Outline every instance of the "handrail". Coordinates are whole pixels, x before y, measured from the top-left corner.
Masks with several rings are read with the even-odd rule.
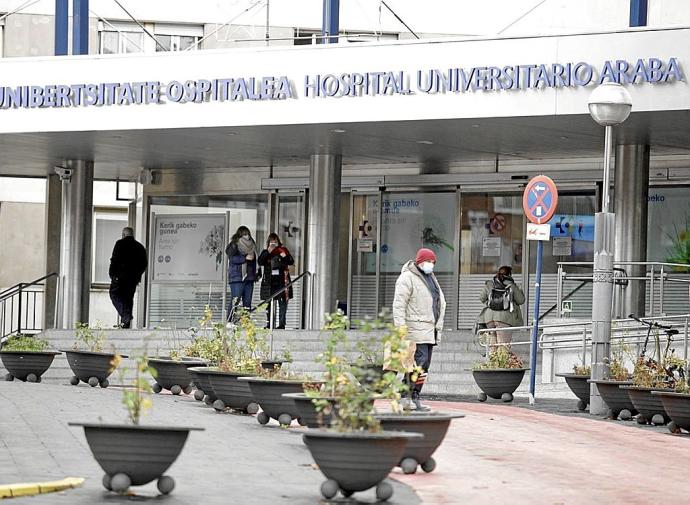
[[[683,264],[662,262],[650,261],[614,261],[613,265],[627,265],[632,266],[641,265],[660,266],[681,267],[685,268],[690,269],[690,264]],[[562,262],[557,262],[557,265],[572,266],[593,266],[593,262]]]
[[[580,283],[576,288],[571,291],[564,297],[560,300],[561,302],[568,299],[582,288],[592,281],[586,280]],[[558,300],[556,303],[547,310],[539,317],[539,321],[541,321],[549,314],[559,306]],[[560,307],[559,310],[560,312]]]
[[[49,278],[58,276],[57,272],[52,272],[31,282],[27,283],[19,283],[11,287],[6,289],[0,293],[0,302],[20,292],[24,289],[36,285],[42,285],[41,282]],[[17,292],[8,293],[13,290]]]
[[[24,330],[31,331],[40,331],[43,325],[37,321],[37,298],[41,295],[45,295],[44,291],[29,288],[36,286],[45,286],[44,281],[53,277],[59,278],[57,272],[52,272],[27,283],[22,282],[0,292],[0,336],[3,340],[9,335],[16,333],[20,333]]]
[[[306,276],[310,276],[313,274],[309,271],[305,271],[294,279],[277,291],[269,296],[269,297],[263,300],[258,304],[254,307],[249,309],[248,312],[254,312],[260,307],[267,304],[277,297],[278,295],[283,293],[289,289],[293,285],[302,278]]]

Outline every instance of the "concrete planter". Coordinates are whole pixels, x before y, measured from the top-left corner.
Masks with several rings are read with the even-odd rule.
[[[114,425],[90,423],[69,423],[70,426],[82,426],[88,443],[94,457],[104,471],[103,484],[106,489],[121,493],[126,492],[129,487],[143,485],[157,479],[158,490],[164,494],[170,493],[174,487],[174,481],[171,477],[162,475],[172,465],[179,455],[191,430],[203,430],[203,428],[181,427],[167,427],[132,425]]]
[[[325,499],[332,499],[339,491],[347,498],[355,492],[363,491],[376,486],[377,498],[382,501],[390,498],[393,493],[392,485],[384,480],[396,464],[401,460],[406,445],[410,439],[423,437],[417,433],[391,432],[385,431],[378,433],[361,432],[341,433],[328,430],[307,430],[303,436],[303,440],[318,467],[327,479],[321,486],[321,493]]]
[[[633,405],[639,413],[638,419],[638,423],[643,424],[666,424],[671,420],[664,408],[661,397],[657,395],[652,395],[652,391],[673,392],[673,389],[665,389],[641,387],[631,385],[629,386],[621,386],[620,388],[626,391]]]
[[[99,385],[103,388],[108,387],[109,383],[108,378],[115,369],[114,361],[117,355],[113,353],[96,352],[73,350],[62,350],[66,355],[68,363],[74,375],[69,382],[73,385],[77,385],[81,382],[88,383],[91,387],[95,387]],[[121,355],[122,358],[127,358],[127,355]]]
[[[312,397],[307,396],[306,393],[301,392],[299,393],[284,393],[283,397],[291,399],[294,403],[300,424],[312,428],[328,427],[331,425],[332,415],[328,414],[319,415],[312,401]],[[336,398],[322,397],[328,400],[333,406],[336,402]]]
[[[217,399],[210,382],[209,374],[206,373],[211,367],[189,367],[187,370],[189,371],[192,377],[192,382],[196,389],[194,396],[198,401],[203,401],[208,405],[212,405]]]
[[[660,397],[665,410],[668,415],[675,426],[690,432],[690,394],[662,391],[654,391],[651,395]]]
[[[476,383],[483,392],[485,396],[481,396],[477,399],[481,401],[485,401],[487,396],[496,399],[500,399],[505,402],[509,402],[513,400],[513,393],[519,387],[528,368],[523,368],[519,369],[487,369],[473,370],[473,376]]]
[[[437,467],[432,455],[440,445],[445,437],[452,419],[463,418],[463,414],[449,414],[434,412],[412,412],[404,415],[388,414],[379,414],[375,417],[380,420],[382,427],[385,431],[397,431],[417,433],[421,434],[424,438],[414,438],[409,440],[398,464],[405,474],[415,473],[420,464],[422,470],[428,473],[433,471]]]
[[[22,351],[0,351],[0,358],[4,366],[9,372],[4,378],[9,381],[16,379],[31,382],[41,382],[41,377],[48,369],[52,363],[56,355],[61,354],[59,351],[42,351],[38,352]]]
[[[578,410],[585,411],[589,405],[590,395],[590,385],[589,383],[590,375],[581,375],[569,373],[557,373],[556,376],[565,378],[566,383],[579,400],[577,406]]]
[[[206,366],[206,361],[195,358],[182,358],[177,360],[167,357],[157,357],[155,358],[148,358],[149,365],[153,367],[157,372],[156,383],[153,387],[154,392],[158,393],[164,389],[169,390],[174,394],[178,395],[182,392],[189,394],[193,390],[192,381],[192,376],[188,369],[190,367],[195,367]]]
[[[210,367],[204,372],[211,384],[211,387],[217,398],[213,404],[214,409],[221,411],[228,407],[234,410],[255,414],[258,412],[258,404],[253,395],[249,385],[246,381],[238,381],[238,377],[245,377],[248,375],[235,372],[226,372],[214,367]]]
[[[271,371],[275,371],[280,370],[281,367],[284,362],[284,360],[263,360],[265,361],[261,361],[261,367],[265,370]]]
[[[283,397],[284,393],[303,393],[305,382],[297,380],[288,380],[268,379],[256,377],[239,377],[238,382],[248,382],[253,397],[257,400],[262,410],[257,416],[257,421],[263,425],[267,424],[271,418],[277,420],[281,426],[289,426],[294,419],[299,419],[300,415],[295,406],[295,402],[290,398]]]
[[[600,395],[610,410],[609,417],[617,420],[621,412],[626,410],[630,412],[631,416],[637,414],[637,410],[633,404],[627,392],[619,387],[632,385],[632,381],[595,380],[590,379],[586,382],[596,384]]]

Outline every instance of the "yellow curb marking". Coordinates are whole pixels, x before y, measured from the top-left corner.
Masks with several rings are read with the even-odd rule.
[[[0,485],[0,499],[41,494],[60,491],[81,486],[85,479],[79,478],[69,477],[61,480],[36,483],[20,483],[4,485]]]

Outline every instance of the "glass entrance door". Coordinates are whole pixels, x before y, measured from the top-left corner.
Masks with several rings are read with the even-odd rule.
[[[282,243],[290,252],[294,259],[294,263],[290,268],[290,275],[293,280],[299,276],[304,270],[305,228],[305,195],[303,191],[296,193],[278,193],[276,197],[276,209],[273,232],[277,233]],[[286,319],[286,329],[298,329],[302,327],[306,289],[309,284],[309,278],[304,278],[293,285],[293,297],[288,303]],[[278,325],[277,317],[273,324]]]
[[[521,195],[508,193],[462,193],[461,198],[460,235],[461,248],[459,269],[460,273],[458,286],[459,298],[457,321],[458,328],[467,329],[472,327],[483,306],[479,299],[480,294],[486,281],[491,279],[502,265],[512,266],[515,281],[524,288],[525,282],[523,275],[523,254],[524,220]]]

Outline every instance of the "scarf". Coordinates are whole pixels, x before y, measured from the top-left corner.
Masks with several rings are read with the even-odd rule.
[[[250,235],[245,237],[239,237],[237,244],[238,250],[241,255],[245,256],[249,254],[253,254],[256,258],[256,244],[254,240]],[[241,266],[242,277],[242,281],[246,280],[247,274],[247,260]]]

